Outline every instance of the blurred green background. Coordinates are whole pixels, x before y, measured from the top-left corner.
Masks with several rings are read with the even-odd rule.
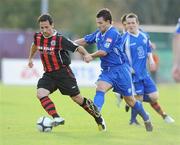
[[[161,31],[159,32],[152,28],[148,29],[145,28],[144,30],[149,32],[152,42],[156,42],[157,48],[156,52],[157,52],[160,58],[160,68],[157,73],[158,77],[158,82],[173,82],[171,75],[172,59],[172,48],[171,44],[173,32],[175,31],[175,27],[177,20],[180,16],[180,0],[23,0],[0,0],[0,62],[4,57],[17,58],[27,58],[28,50],[30,46],[31,39],[20,49],[16,51],[22,51],[22,48],[26,49],[22,52],[26,54],[22,56],[10,54],[12,55],[6,55],[10,49],[15,49],[5,45],[10,42],[4,42],[4,30],[8,33],[11,32],[25,33],[34,32],[38,30],[37,19],[40,14],[47,11],[53,16],[55,24],[56,29],[64,34],[71,39],[75,39],[84,36],[84,35],[94,31],[96,29],[95,16],[98,10],[104,7],[109,8],[112,12],[114,22],[119,29],[120,21],[120,17],[125,13],[134,12],[139,16],[140,24],[144,26],[151,25],[160,27]],[[90,52],[95,51],[95,46],[89,47],[86,49]],[[165,28],[168,27],[168,30]],[[1,66],[0,71],[1,72]],[[0,74],[1,79],[1,73]]]

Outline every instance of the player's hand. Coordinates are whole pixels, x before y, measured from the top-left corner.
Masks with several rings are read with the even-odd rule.
[[[149,70],[152,72],[153,72],[157,71],[157,67],[155,63],[154,64],[150,64],[149,66]]]
[[[93,60],[93,57],[89,54],[88,54],[84,56],[84,61],[88,63]]]
[[[172,72],[173,79],[178,83],[180,83],[180,66],[174,66]]]
[[[32,68],[33,67],[33,63],[32,60],[29,60],[28,65],[29,68]]]

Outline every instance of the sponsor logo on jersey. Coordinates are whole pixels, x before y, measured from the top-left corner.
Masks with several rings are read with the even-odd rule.
[[[132,46],[136,45],[136,43],[131,43],[130,46]]]
[[[105,48],[109,48],[110,44],[111,44],[112,40],[111,38],[107,38],[106,41],[106,43],[104,45]]]
[[[107,42],[111,43],[112,41],[112,39],[111,38],[107,38],[106,41]]]
[[[109,47],[111,43],[110,42],[106,42],[104,45],[105,48],[109,48]]]
[[[145,58],[145,52],[143,48],[143,46],[139,46],[137,49],[138,58],[141,59]]]
[[[56,45],[56,41],[54,40],[51,41],[51,46],[55,46]]]
[[[46,47],[38,46],[38,49],[41,50],[50,51],[52,51],[56,48],[50,47]]]

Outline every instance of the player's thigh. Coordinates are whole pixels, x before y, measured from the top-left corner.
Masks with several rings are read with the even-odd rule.
[[[158,91],[155,83],[150,76],[149,76],[145,78],[143,82],[144,84],[144,93],[147,94],[156,93]]]
[[[80,95],[79,87],[78,87],[76,79],[71,69],[69,68],[71,67],[64,67],[66,68],[62,68],[62,70],[57,72],[56,77],[56,84],[58,88],[63,95],[74,96],[78,95],[79,93]]]
[[[97,81],[97,86],[96,90],[99,91],[101,91],[106,92],[112,88],[112,85],[108,82],[102,80],[98,80],[100,81]]]
[[[52,74],[50,73],[44,73],[42,78],[39,79],[37,86],[37,96],[39,97],[43,97],[48,95],[53,92],[57,89],[55,82],[52,78]]]
[[[113,91],[117,92],[123,95],[124,96],[132,96],[132,91],[133,91],[132,87],[133,83],[132,85],[132,79],[131,75],[129,71],[128,72],[126,68],[125,70],[123,69],[121,70],[119,70],[116,74],[114,79],[113,80],[113,86],[114,90]]]
[[[111,89],[113,84],[110,72],[106,71],[104,71],[99,75],[96,85],[97,85],[96,89],[97,91],[101,91],[106,92]]]
[[[143,80],[138,80],[140,81],[137,81],[133,83],[135,91],[136,96],[143,96],[144,94],[145,93]]]

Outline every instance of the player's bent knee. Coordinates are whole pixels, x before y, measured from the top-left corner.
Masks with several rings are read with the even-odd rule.
[[[39,88],[38,90],[37,88],[37,98],[40,99],[44,97],[49,95],[50,94],[49,90],[43,88]]]
[[[131,107],[133,107],[136,101],[137,100],[133,97],[127,96],[129,97],[124,97],[125,100],[127,104]]]
[[[135,96],[136,100],[138,100],[142,102],[143,100],[143,96],[139,95],[137,95]]]
[[[75,96],[71,96],[71,99],[75,102],[79,104],[82,104],[84,99],[82,99],[84,98],[79,95],[81,94]]]
[[[154,92],[156,93],[149,94],[149,96],[152,102],[157,102],[157,101],[159,97],[159,96],[158,92]]]
[[[99,81],[97,84],[96,92],[97,91],[99,91],[106,92],[112,88],[112,85],[108,83],[103,81]]]

